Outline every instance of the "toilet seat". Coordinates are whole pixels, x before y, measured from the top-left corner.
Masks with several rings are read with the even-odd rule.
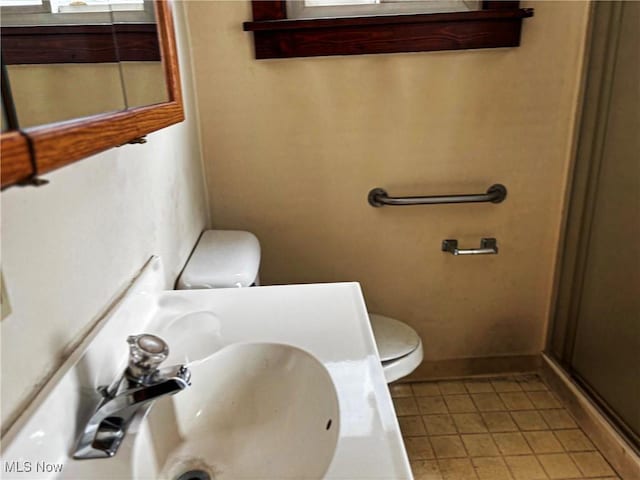
[[[404,323],[389,317],[370,313],[369,316],[377,347],[387,382],[390,383],[411,373],[423,361],[423,349],[421,340],[415,330]]]

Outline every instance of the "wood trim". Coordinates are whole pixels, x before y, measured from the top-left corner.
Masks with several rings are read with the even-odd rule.
[[[269,20],[277,20],[286,19],[286,0],[265,0],[261,1],[252,1],[252,12],[254,21]]]
[[[2,134],[0,142],[1,156],[1,167],[0,174],[2,187],[18,183],[31,177],[34,173],[26,137],[21,133],[17,131],[13,131]]]
[[[112,113],[100,114],[80,119],[25,129],[24,132],[31,140],[35,157],[36,173],[32,169],[27,172],[24,168],[24,159],[30,159],[26,142],[6,144],[10,155],[5,155],[5,141],[17,142],[14,137],[18,132],[2,133],[2,188],[15,184],[18,176],[22,180],[32,175],[43,174],[116,146],[121,145],[160,129],[184,120],[184,113],[177,53],[170,1],[160,0],[156,3],[156,13],[159,27],[158,31],[168,92],[169,101],[161,104],[140,107]],[[10,175],[5,177],[5,173],[9,171]],[[14,170],[21,174],[13,174]]]
[[[491,10],[510,9],[514,9],[519,8],[519,1],[501,0],[484,0],[482,6],[483,10]]]
[[[184,119],[182,108],[175,101],[160,105],[146,106],[124,111],[69,122],[65,124],[56,124],[52,126],[35,127],[25,131],[32,140],[36,156],[38,174],[44,174],[115,146],[120,146],[149,133],[179,122]]]
[[[158,29],[156,24],[114,24],[114,29],[117,40],[118,57],[120,61],[161,61],[161,53],[160,49]]]
[[[8,26],[1,29],[3,59],[6,65],[31,64],[86,63],[105,63],[123,61],[160,61],[161,59],[157,28],[155,24],[115,24],[113,25],[82,25],[19,27]]]
[[[256,59],[368,54],[414,52],[519,46],[520,30],[520,22],[478,22],[464,25],[454,23],[436,24],[419,24],[383,25],[364,27],[346,27],[337,32],[326,29],[319,31],[286,31],[254,32]]]
[[[156,0],[156,13],[159,30],[160,45],[162,57],[165,61],[163,62],[169,98],[170,102],[175,102],[179,106],[181,117],[179,121],[184,120],[183,101],[179,67],[179,61],[176,42],[174,25],[169,0]]]
[[[516,1],[485,1],[481,11],[431,14],[395,15],[307,19],[287,19],[285,1],[253,1],[252,3],[255,20],[243,24],[244,30],[254,32],[255,54],[257,59],[317,56],[389,53],[519,46],[522,19],[533,16],[533,9],[521,9]]]

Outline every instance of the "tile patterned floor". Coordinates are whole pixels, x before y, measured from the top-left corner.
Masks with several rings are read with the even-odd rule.
[[[414,474],[415,480],[596,480],[619,480],[612,468],[538,376],[528,375],[481,379],[395,384],[390,387],[401,430]]]

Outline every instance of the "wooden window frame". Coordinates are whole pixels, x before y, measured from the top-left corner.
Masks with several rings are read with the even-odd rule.
[[[38,176],[75,162],[105,150],[131,142],[138,143],[137,139],[157,130],[184,121],[184,112],[175,35],[170,0],[156,0],[156,11],[161,51],[169,101],[157,104],[136,107],[120,111],[99,114],[78,119],[6,132],[1,133],[1,184],[2,188],[17,184],[38,184]]]
[[[10,26],[2,27],[1,33],[3,60],[6,65],[35,64],[83,63],[113,63],[121,61],[161,61],[158,33],[156,24],[121,23],[112,25]]]
[[[6,20],[0,30],[3,64],[8,65],[78,63],[112,63],[122,61],[161,61],[159,38],[154,9],[149,1],[144,3],[144,11],[114,11],[118,18],[111,17],[111,22],[106,22],[106,12],[69,13],[51,13],[50,7],[45,0],[41,6],[24,6],[2,7],[7,9]]]
[[[483,1],[481,11],[426,14],[392,15],[306,19],[288,19],[286,11],[286,0],[252,0],[253,21],[243,23],[244,30],[253,32],[256,59],[409,52],[508,47],[518,46],[520,42],[522,19],[533,16],[533,9],[519,7],[519,1]]]

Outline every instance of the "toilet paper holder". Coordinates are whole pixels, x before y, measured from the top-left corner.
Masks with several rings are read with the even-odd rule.
[[[497,238],[481,238],[480,244],[479,248],[462,249],[458,248],[458,243],[457,239],[447,239],[442,241],[442,252],[448,252],[454,255],[475,255],[498,254]]]

